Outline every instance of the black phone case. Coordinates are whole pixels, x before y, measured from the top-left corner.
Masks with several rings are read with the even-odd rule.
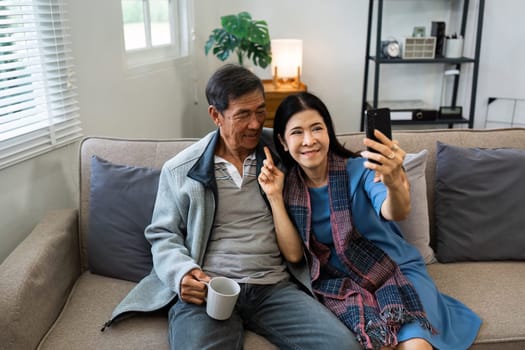
[[[390,112],[389,108],[382,108],[378,109],[370,109],[366,111],[365,123],[365,127],[366,137],[378,142],[380,142],[374,135],[374,129],[378,130],[388,137],[390,139],[392,139]],[[373,149],[367,147],[367,151],[368,150],[372,152],[377,152]],[[377,163],[375,160],[369,160],[372,162]]]

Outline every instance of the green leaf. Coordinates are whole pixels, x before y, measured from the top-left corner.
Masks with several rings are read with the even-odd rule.
[[[236,15],[226,15],[221,17],[221,22],[222,28],[218,28],[213,30],[204,46],[206,56],[210,50],[221,60],[225,61],[235,50],[239,62],[242,66],[242,58],[245,56],[253,60],[253,63],[264,68],[271,62],[270,37],[267,22],[262,20],[252,20],[251,15],[247,12],[241,12]]]
[[[270,42],[270,37],[266,22],[264,21],[256,21],[254,22],[253,22],[249,29],[248,29],[246,38],[251,41],[261,45],[263,45],[269,42]]]

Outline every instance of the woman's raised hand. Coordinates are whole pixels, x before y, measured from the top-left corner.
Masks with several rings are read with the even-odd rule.
[[[387,197],[381,208],[381,213],[385,219],[398,221],[406,219],[411,209],[410,200],[409,184],[403,167],[403,163],[406,153],[399,145],[398,141],[393,141],[380,132],[375,129],[375,135],[380,142],[376,142],[368,138],[364,138],[364,144],[380,153],[365,151],[361,153],[363,157],[374,159],[381,164],[373,163],[369,161],[365,162],[364,166],[375,171],[374,181],[380,181],[384,183],[387,188]]]
[[[276,195],[282,196],[282,192],[284,184],[284,173],[279,169],[275,165],[270,151],[268,147],[264,147],[266,158],[263,162],[263,166],[261,169],[261,173],[259,174],[258,181],[261,187],[268,197],[272,197]]]
[[[274,163],[269,149],[265,146],[264,150],[266,158],[263,162],[263,166],[259,175],[258,181],[262,189],[265,193],[267,197],[271,207],[275,228],[277,242],[282,254],[286,260],[293,263],[297,263],[303,260],[304,256],[302,241],[293,223],[288,215],[284,201],[283,194],[284,181],[285,175]]]
[[[377,142],[367,138],[364,139],[364,144],[369,147],[370,147],[378,153],[367,151],[360,153],[363,157],[376,160],[379,164],[368,162],[365,163],[365,167],[376,171],[376,181],[382,181],[387,186],[395,184],[404,171],[402,167],[406,153],[399,145],[397,141],[393,141],[377,130],[375,130],[374,134],[380,142]]]

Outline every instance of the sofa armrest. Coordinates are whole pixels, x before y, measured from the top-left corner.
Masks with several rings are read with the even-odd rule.
[[[80,264],[78,238],[78,212],[75,208],[49,212],[26,238],[4,261],[0,266],[0,347],[8,349],[34,349],[57,318],[67,299],[73,284],[80,274]]]

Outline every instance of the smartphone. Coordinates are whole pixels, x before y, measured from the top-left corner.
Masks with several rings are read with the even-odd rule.
[[[374,135],[374,130],[377,129],[390,139],[392,139],[391,122],[390,113],[390,109],[386,108],[381,108],[377,109],[370,109],[365,111],[365,127],[366,137],[378,142],[380,142]],[[367,150],[373,152],[377,152],[373,149],[367,146]],[[370,159],[371,162],[377,163],[379,162]]]

